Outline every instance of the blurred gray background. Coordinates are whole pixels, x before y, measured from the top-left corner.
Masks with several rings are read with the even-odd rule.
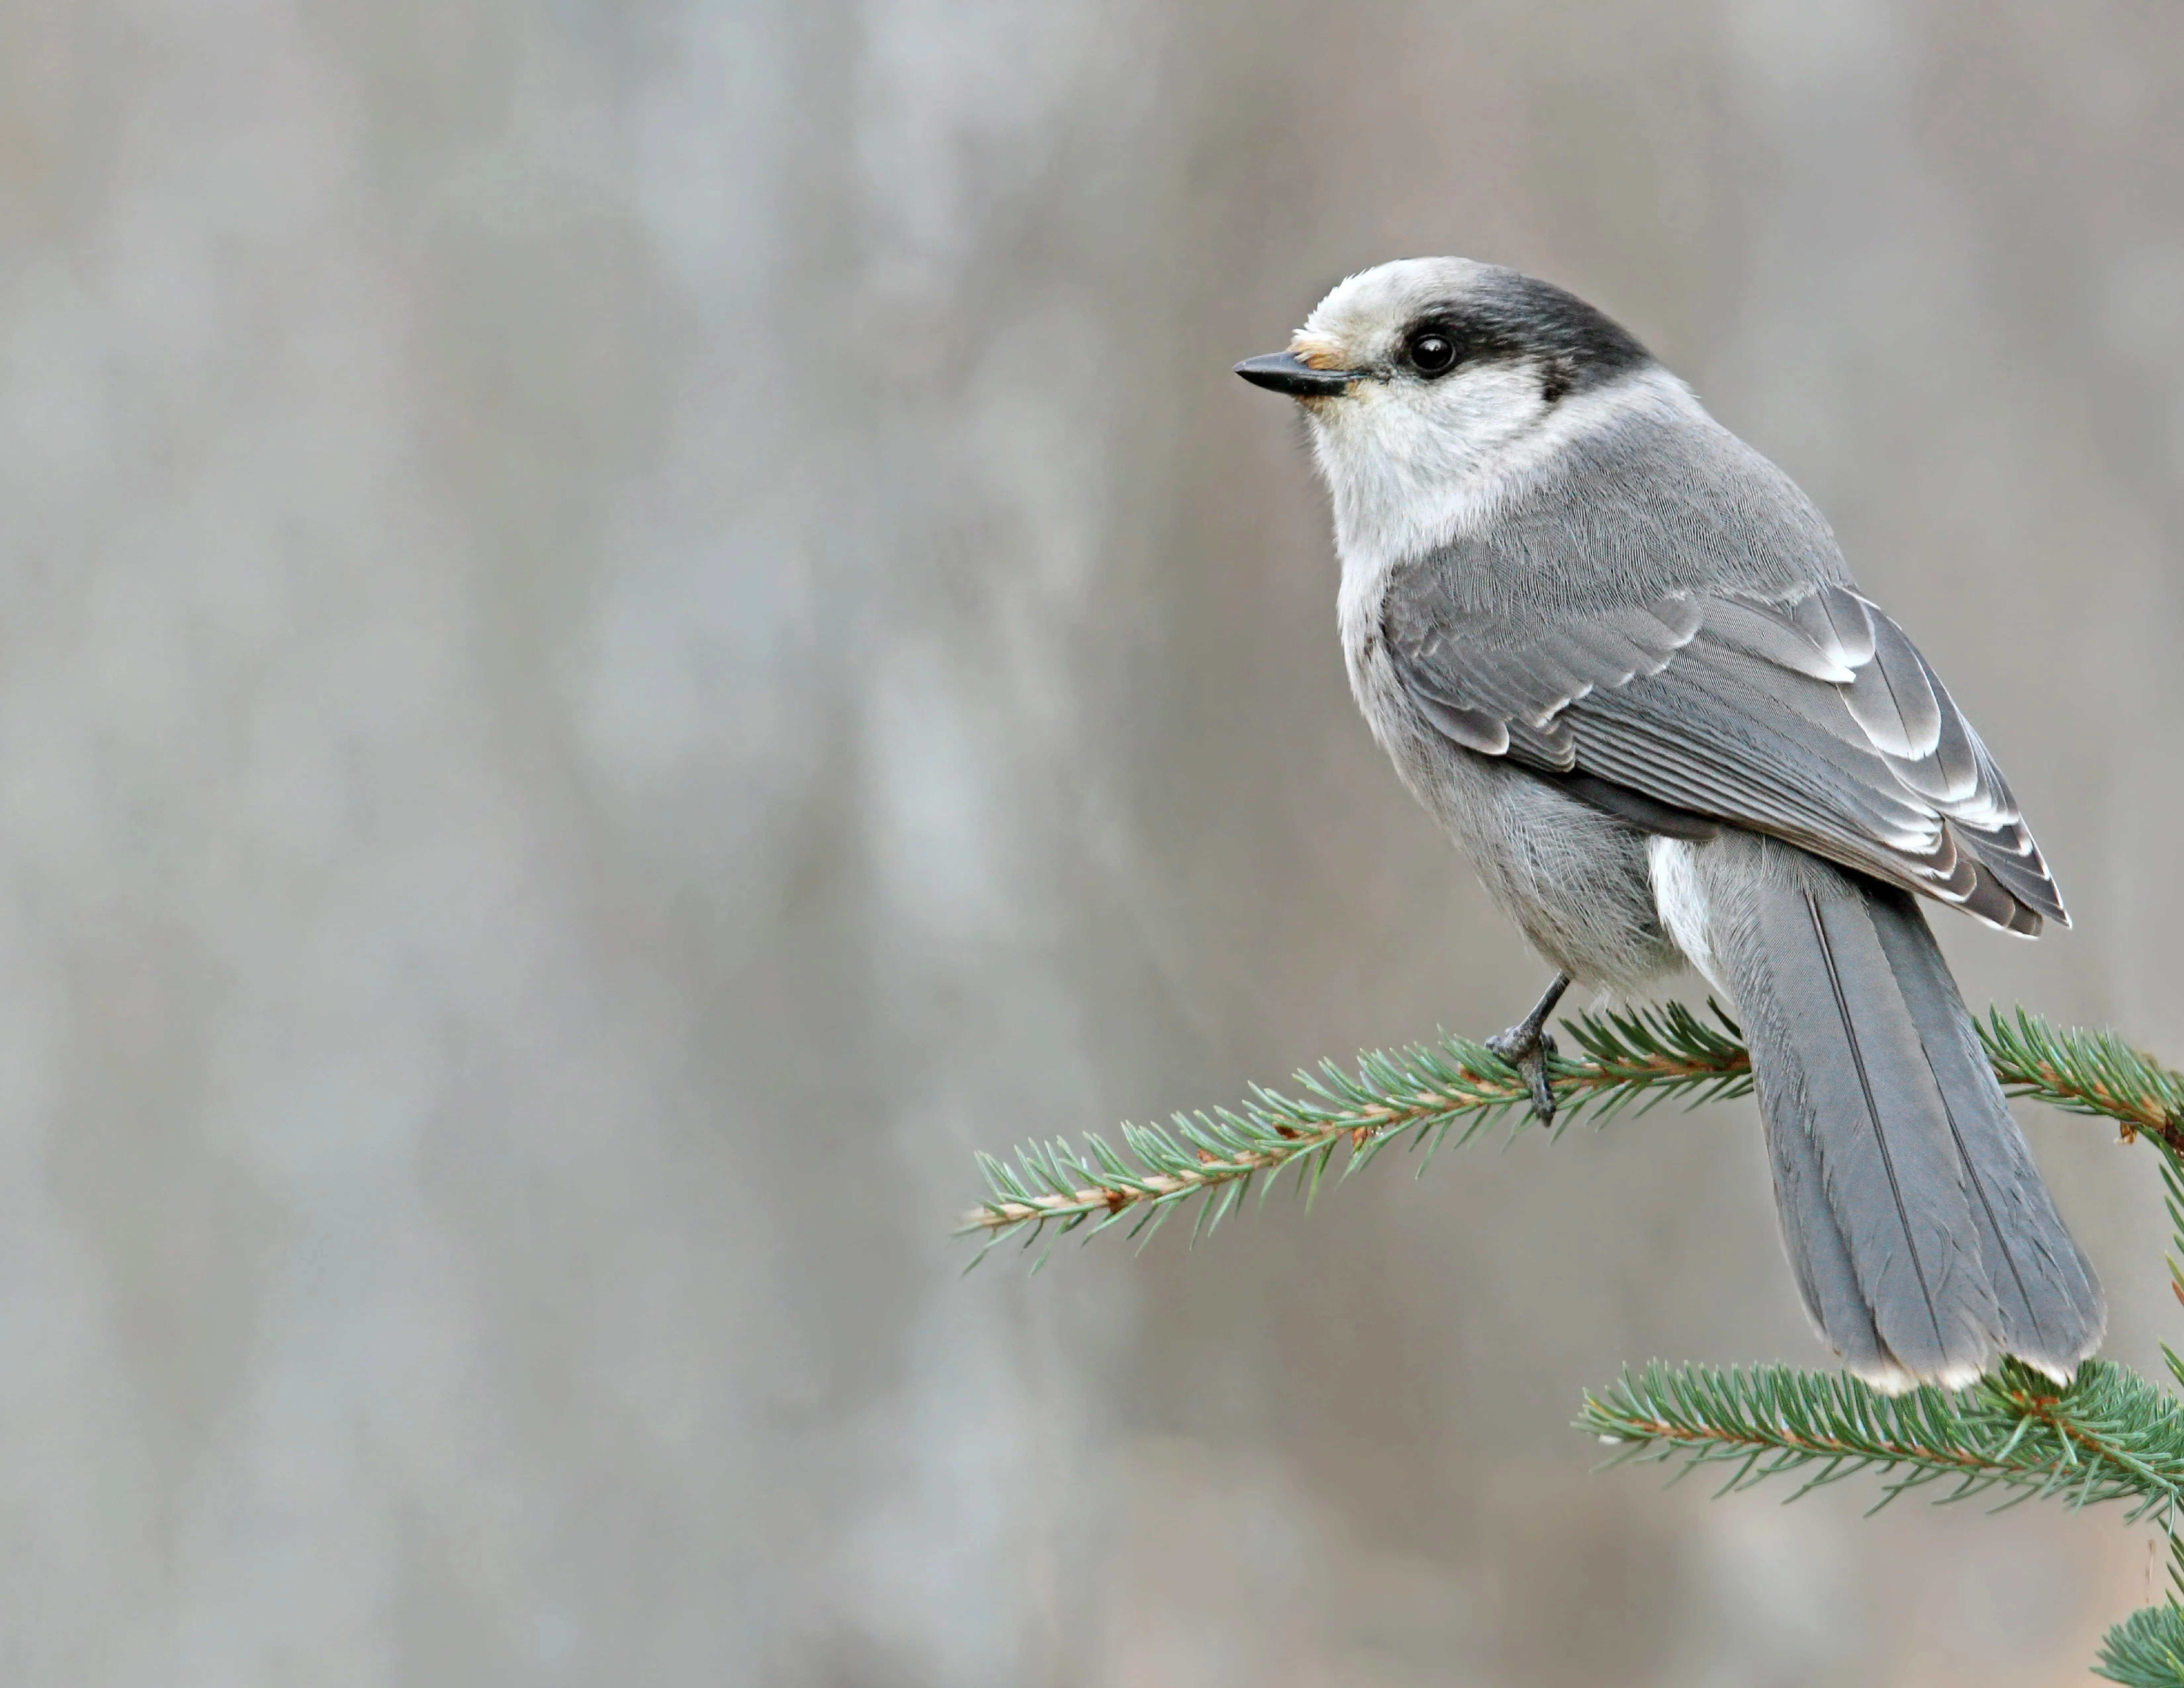
[[[1417,1184],[1391,1159],[1304,1214],[1279,1203],[1199,1247],[1066,1245],[1039,1278],[947,1241],[981,1148],[1225,1100],[1318,1056],[1513,1020],[1545,978],[1384,766],[1345,693],[1325,515],[1286,407],[1232,380],[1344,273],[1393,255],[1457,251],[1543,272],[1617,314],[1820,500],[1866,586],[1914,632],[2011,771],[2080,922],[2036,947],[1947,922],[1967,989],[2184,1055],[2180,521],[2184,514],[2184,12],[2120,0],[1666,0],[1663,3],[813,0],[10,0],[0,8],[0,1678],[12,1684],[1178,1685],[2075,1683],[2102,1628],[2158,1591],[2148,1534],[2109,1514],[1901,1508],[1865,1523],[1869,1481],[1786,1508],[1613,1472],[1566,1426],[1581,1390],[1646,1357],[1820,1362],[1793,1299],[1748,1106],[1445,1156]],[[2151,1159],[2085,1121],[2027,1123],[2115,1304],[2111,1353],[2147,1367],[2176,1332]]]

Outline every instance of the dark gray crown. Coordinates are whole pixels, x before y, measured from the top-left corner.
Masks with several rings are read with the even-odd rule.
[[[1514,270],[1487,266],[1462,291],[1419,308],[1407,329],[1406,338],[1437,329],[1457,340],[1462,365],[1495,360],[1530,360],[1553,366],[1564,392],[1579,392],[1602,385],[1652,359],[1642,344],[1613,319],[1563,288]]]

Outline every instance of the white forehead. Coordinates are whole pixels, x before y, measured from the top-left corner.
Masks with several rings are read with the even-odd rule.
[[[1473,292],[1483,279],[1496,272],[1493,266],[1460,258],[1418,258],[1390,261],[1348,277],[1335,287],[1311,313],[1301,334],[1313,340],[1361,350],[1402,326],[1428,308]]]

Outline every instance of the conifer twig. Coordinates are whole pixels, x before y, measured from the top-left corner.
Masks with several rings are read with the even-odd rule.
[[[1881,1506],[1908,1490],[1941,1481],[1953,1485],[1942,1500],[1956,1501],[2000,1488],[2022,1497],[2060,1496],[2074,1507],[2114,1500],[2130,1502],[2129,1519],[2155,1516],[2166,1522],[2184,1501],[2184,1415],[2175,1401],[2127,1368],[2097,1360],[2086,1362],[2065,1386],[2012,1362],[1960,1392],[1926,1387],[1890,1397],[1848,1374],[1774,1368],[1646,1367],[1598,1396],[1587,1393],[1576,1426],[1619,1448],[1611,1464],[1635,1460],[1735,1466],[1724,1493],[1782,1474],[1804,1474],[1797,1496],[1865,1469],[1900,1474],[1883,1485]]]
[[[2012,1021],[1993,1008],[1979,1032],[2003,1085],[2013,1095],[2033,1097],[2064,1111],[2115,1119],[2127,1140],[2142,1131],[2156,1137],[2174,1152],[2184,1156],[2184,1078],[2128,1046],[2113,1031],[2059,1030],[2020,1007]]]
[[[1292,1170],[1308,1201],[1340,1153],[1346,1178],[1400,1139],[1425,1151],[1420,1169],[1451,1136],[1461,1145],[1505,1117],[1519,1130],[1530,1119],[1524,1078],[1481,1044],[1448,1035],[1437,1043],[1361,1055],[1354,1072],[1329,1061],[1296,1074],[1297,1097],[1257,1086],[1240,1106],[1175,1115],[1168,1126],[1123,1124],[1120,1147],[1089,1133],[1077,1148],[1063,1139],[1021,1146],[1011,1159],[980,1155],[989,1197],[964,1217],[960,1234],[983,1235],[987,1248],[1006,1238],[1088,1228],[1088,1234],[1128,1219],[1132,1236],[1155,1230],[1179,1206],[1198,1202],[1197,1230],[1212,1230],[1254,1183]],[[1598,1122],[1673,1099],[1694,1103],[1746,1093],[1752,1078],[1739,1027],[1714,1004],[1710,1021],[1674,1002],[1658,1008],[1580,1014],[1562,1022],[1581,1055],[1553,1061],[1549,1074],[1558,1106],[1557,1128],[1588,1112]],[[2119,1122],[2126,1137],[2144,1132],[2184,1156],[2184,1078],[2125,1045],[2113,1033],[2057,1029],[2020,1008],[2012,1020],[1992,1011],[1980,1033],[2002,1083],[2014,1095]]]
[[[1362,1054],[1354,1073],[1329,1061],[1295,1074],[1299,1099],[1257,1085],[1241,1106],[1173,1115],[1170,1126],[1123,1124],[1121,1149],[1089,1133],[1079,1150],[1063,1139],[1020,1146],[1012,1161],[980,1154],[989,1199],[965,1217],[958,1234],[986,1234],[987,1248],[1011,1235],[1106,1226],[1132,1217],[1131,1235],[1156,1229],[1179,1205],[1201,1200],[1197,1229],[1213,1229],[1255,1179],[1292,1168],[1309,1200],[1339,1150],[1348,1149],[1343,1177],[1368,1163],[1390,1143],[1407,1137],[1430,1158],[1453,1129],[1460,1145],[1513,1111],[1517,1129],[1529,1121],[1529,1091],[1523,1075],[1482,1045],[1451,1035],[1435,1045]],[[1716,1007],[1717,1028],[1679,1003],[1661,1008],[1582,1015],[1563,1024],[1586,1052],[1582,1061],[1555,1060],[1550,1070],[1560,1128],[1589,1110],[1603,1121],[1629,1106],[1681,1096],[1697,1102],[1749,1089],[1749,1065],[1736,1026]]]
[[[2184,1402],[2122,1366],[2090,1359],[2062,1386],[2011,1360],[1960,1392],[1926,1387],[1892,1397],[1844,1373],[1652,1364],[1585,1400],[1577,1424],[1615,1447],[1612,1460],[1726,1468],[1724,1494],[1780,1476],[1799,1480],[1791,1499],[1864,1470],[1885,1476],[1878,1507],[1913,1490],[1936,1485],[1944,1502],[1998,1492],[2004,1504],[2053,1496],[2073,1507],[2119,1501],[2131,1520],[2156,1518],[2170,1536],[2175,1590],[2109,1630],[2095,1674],[2135,1688],[2184,1688]],[[1123,1125],[1120,1149],[1097,1135],[1023,1146],[1009,1160],[980,1155],[989,1195],[961,1228],[985,1240],[978,1258],[1002,1239],[1129,1223],[1132,1234],[1150,1234],[1181,1206],[1197,1202],[1196,1230],[1216,1227],[1256,1179],[1262,1195],[1289,1169],[1308,1201],[1340,1153],[1346,1177],[1399,1139],[1424,1151],[1419,1171],[1445,1142],[1468,1143],[1501,1118],[1519,1130],[1532,1117],[1526,1079],[1482,1045],[1446,1035],[1435,1044],[1361,1055],[1354,1072],[1329,1062],[1297,1074],[1298,1096],[1256,1087],[1240,1106],[1174,1116],[1167,1127]],[[2176,1245],[2170,1264],[2177,1299],[2184,1302],[2184,1077],[2130,1048],[2112,1033],[2059,1029],[2019,1008],[2011,1017],[1992,1010],[1979,1031],[1998,1079],[2012,1095],[2117,1122],[2126,1141],[2142,1133],[2156,1143]],[[1697,1102],[1747,1092],[1752,1078],[1739,1028],[1716,1006],[1710,1022],[1674,1003],[1663,1008],[1579,1015],[1562,1024],[1580,1054],[1550,1062],[1558,1128],[1586,1113],[1600,1122],[1673,1098]],[[2184,1358],[2164,1348],[2171,1373],[2184,1382]]]
[[[2173,1595],[2164,1602],[2137,1610],[2109,1630],[2092,1674],[2132,1688],[2173,1688],[2184,1680],[2184,1610]]]

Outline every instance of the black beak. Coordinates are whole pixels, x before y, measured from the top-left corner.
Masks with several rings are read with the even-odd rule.
[[[1364,370],[1322,370],[1305,364],[1287,352],[1250,358],[1234,365],[1234,373],[1256,386],[1300,398],[1329,396],[1341,393],[1363,376]]]

